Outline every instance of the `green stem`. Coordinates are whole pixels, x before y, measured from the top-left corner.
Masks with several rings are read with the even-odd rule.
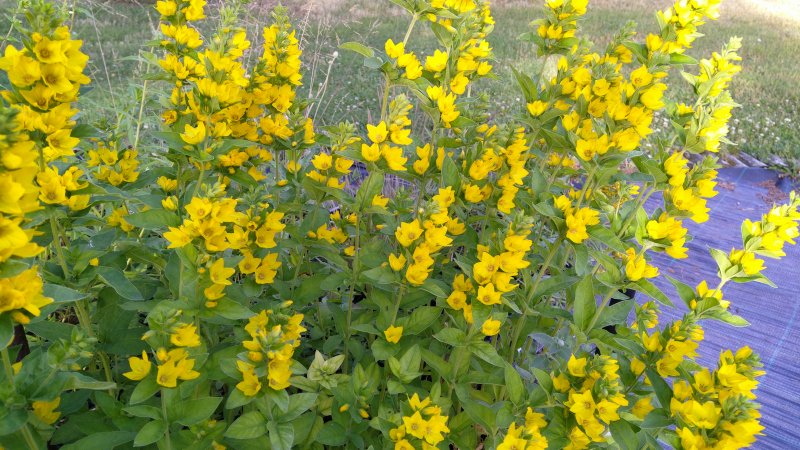
[[[170,433],[170,424],[168,419],[167,408],[165,398],[165,391],[164,387],[161,390],[161,406],[163,419],[166,424],[166,431],[165,435],[166,439],[165,446],[166,450],[172,450],[171,438]]]
[[[350,330],[356,285],[358,280],[360,265],[359,254],[360,256],[360,242],[361,218],[357,217],[356,225],[355,246],[355,251],[353,265],[353,276],[351,281],[349,298],[348,302],[346,323],[344,345],[344,354],[347,355],[349,353],[348,342],[351,335],[351,330]],[[344,373],[348,373],[349,365],[349,358],[345,357],[344,366]]]
[[[70,272],[66,262],[62,246],[62,239],[65,239],[58,225],[54,215],[50,212],[49,219],[51,228],[53,243],[56,253],[58,262],[64,274],[64,279],[67,280],[70,278]]]
[[[603,299],[600,306],[597,310],[593,316],[591,321],[587,329],[588,331],[592,330],[594,326],[597,322],[604,309],[607,307],[613,294],[618,290],[612,287]]]
[[[525,301],[523,314],[519,318],[515,324],[514,327],[513,337],[509,344],[509,354],[508,359],[510,363],[513,363],[515,358],[515,348],[525,321],[528,315],[530,315],[530,304],[537,289],[544,276],[550,263],[560,247],[560,245],[563,241],[564,237],[560,237],[555,241],[554,241],[547,256],[535,278],[530,292]]]
[[[404,295],[406,286],[404,282],[402,282],[397,297],[395,301],[394,310],[390,325],[394,325],[398,315],[401,302]]]

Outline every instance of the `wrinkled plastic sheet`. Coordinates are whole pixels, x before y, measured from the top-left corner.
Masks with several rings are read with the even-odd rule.
[[[749,346],[760,355],[766,371],[756,393],[761,404],[762,422],[766,429],[752,448],[783,450],[800,448],[800,315],[800,247],[786,244],[786,256],[780,260],[766,259],[764,274],[777,285],[777,289],[758,283],[739,284],[731,282],[724,289],[724,298],[731,302],[730,311],[746,319],[752,325],[744,328],[736,328],[723,323],[704,321],[705,337],[698,350],[700,364],[715,368],[721,351]],[[716,265],[708,251],[710,246],[727,252],[734,248],[741,248],[741,224],[744,219],[758,220],[775,203],[779,204],[788,200],[787,183],[780,183],[775,172],[765,169],[743,168],[720,169],[718,195],[707,202],[711,212],[709,221],[699,225],[687,220],[684,224],[695,239],[688,243],[688,259],[677,261],[658,253],[654,259],[663,275],[668,275],[694,287],[704,279],[712,289],[717,284]],[[662,276],[655,283],[675,301],[675,309],[663,307],[662,323],[680,318],[687,309],[667,279]],[[651,198],[646,206],[651,211],[658,207],[663,199]]]

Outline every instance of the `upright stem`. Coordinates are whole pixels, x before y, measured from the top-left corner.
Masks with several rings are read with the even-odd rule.
[[[172,450],[170,431],[170,426],[168,418],[165,397],[165,391],[164,387],[161,390],[161,404],[163,420],[165,421],[166,425],[166,431],[165,435],[166,439],[165,446],[167,450]]]
[[[590,331],[598,321],[600,316],[603,311],[608,305],[613,294],[618,289],[611,288],[602,301],[600,306],[595,313],[586,331]]]
[[[58,262],[64,273],[65,280],[69,279],[71,275],[67,265],[62,246],[62,241],[66,242],[66,238],[58,225],[54,215],[50,214],[50,220],[51,230],[53,234],[53,244],[55,248]],[[84,300],[79,300],[74,303],[74,309],[80,324],[90,338],[94,338],[95,335],[91,325],[91,320],[87,307],[83,304]],[[99,350],[98,354],[100,358],[104,373],[108,382],[113,382],[110,366],[109,358],[105,352]]]
[[[344,346],[345,348],[344,373],[348,373],[349,363],[348,365],[349,359],[347,355],[349,353],[348,342],[351,335],[350,325],[351,327],[353,305],[354,303],[355,290],[358,279],[360,267],[360,262],[359,258],[360,252],[360,240],[361,218],[357,216],[356,224],[355,247],[355,251],[353,265],[353,276],[351,281],[349,298],[348,302]]]
[[[530,304],[536,291],[550,263],[560,247],[560,245],[563,241],[564,237],[560,237],[555,241],[554,241],[547,256],[535,278],[529,294],[525,301],[523,315],[522,313],[514,326],[514,332],[513,337],[509,345],[509,362],[513,363],[515,356],[515,351],[516,343],[519,338],[526,319],[530,312]]]

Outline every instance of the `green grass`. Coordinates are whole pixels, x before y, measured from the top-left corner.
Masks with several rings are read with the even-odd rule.
[[[793,168],[800,164],[800,134],[797,130],[800,119],[800,66],[793,59],[800,51],[799,22],[759,13],[747,0],[729,0],[730,6],[723,10],[723,19],[706,24],[702,30],[707,36],[697,41],[690,55],[704,57],[721,48],[730,36],[743,36],[743,71],[732,84],[733,97],[743,106],[735,112],[731,125],[731,140],[739,144],[728,151],[744,151],[764,161],[775,155],[787,160]],[[328,124],[346,120],[363,123],[379,114],[379,91],[381,84],[378,75],[360,66],[360,56],[337,48],[343,42],[356,41],[380,48],[388,37],[402,38],[410,18],[386,6],[390,2],[358,0],[326,0],[321,10],[306,11],[303,1],[287,1],[296,19],[303,42],[306,67],[304,92],[315,100],[312,111],[318,122]],[[92,57],[89,69],[94,88],[83,97],[81,106],[87,120],[117,121],[122,125],[133,122],[138,109],[144,65],[132,58],[149,49],[145,44],[155,37],[157,15],[149,3],[95,1],[79,2],[74,29],[77,36],[84,40],[84,49]],[[517,36],[528,29],[529,22],[539,16],[539,1],[509,1],[495,1],[494,14],[497,25],[490,39],[497,59],[495,66],[496,79],[483,81],[477,87],[490,95],[496,108],[492,112],[497,118],[517,111],[521,104],[520,95],[511,76],[511,67],[533,74],[538,64],[533,47],[517,40]],[[640,36],[655,29],[654,11],[665,4],[664,0],[650,1],[594,0],[584,22],[584,34],[602,46],[617,29],[630,20],[638,21]],[[417,27],[408,46],[421,54],[432,53],[433,37],[422,25]],[[253,12],[245,23],[252,32],[260,28],[269,15],[263,10]],[[155,126],[158,106],[151,101],[145,115],[150,125]],[[0,0],[0,8],[9,12],[15,4],[8,0]],[[684,85],[674,93],[677,97],[685,96],[689,90]],[[0,21],[3,31],[8,28],[8,18]],[[780,5],[791,0],[769,0]]]

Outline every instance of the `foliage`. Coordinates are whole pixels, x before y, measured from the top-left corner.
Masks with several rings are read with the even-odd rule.
[[[720,281],[712,290],[705,281],[695,288],[670,279],[689,310],[679,321],[660,325],[658,303],[672,308],[671,299],[651,282],[660,272],[648,261],[655,251],[686,259],[686,220],[708,221],[706,199],[715,196],[716,153],[724,142],[734,103],[726,88],[737,71],[739,40],[700,62],[685,54],[705,21],[717,17],[717,1],[680,2],[658,15],[660,31],[639,42],[629,26],[599,53],[578,31],[586,0],[547,0],[547,14],[524,36],[546,62],[539,74],[513,73],[525,100],[513,122],[498,124],[489,119],[493,99],[479,91],[479,80],[492,76],[492,48],[487,39],[495,24],[486,0],[392,0],[412,16],[405,36],[379,50],[354,42],[341,46],[362,56],[364,68],[384,77],[379,116],[363,130],[347,123],[316,130],[296,89],[302,84],[301,47],[284,10],[278,7],[255,49],[238,23],[242,4],[226,2],[214,35],[205,38],[195,26],[205,18],[204,0],[156,2],[163,35],[149,61],[147,84],[163,106],[162,129],[132,132],[81,122],[74,103],[90,80],[83,73],[88,59],[55,8],[38,0],[25,7],[17,44],[6,46],[0,68],[8,77],[0,119],[0,237],[0,337],[4,369],[0,391],[0,443],[9,448],[42,448],[46,443],[73,448],[445,448],[658,448],[663,441],[676,448],[738,448],[750,445],[762,429],[754,393],[761,363],[748,348],[721,353],[717,367],[703,368],[695,362],[704,319],[747,325],[730,312],[722,291],[728,281],[769,283],[760,256],[778,258],[798,234],[799,197],[742,226],[742,247],[728,252],[712,249]],[[692,106],[669,101],[666,80],[676,66],[697,95]],[[424,58],[409,49],[415,28],[429,26],[440,48]],[[669,139],[653,138],[650,126],[657,110],[669,115],[674,131]],[[139,146],[140,132],[160,142],[160,147]],[[690,166],[686,153],[703,154],[702,163]],[[637,303],[629,295],[632,289],[653,299]],[[654,210],[644,205],[655,193],[662,196]],[[427,117],[411,124],[414,107]]]

